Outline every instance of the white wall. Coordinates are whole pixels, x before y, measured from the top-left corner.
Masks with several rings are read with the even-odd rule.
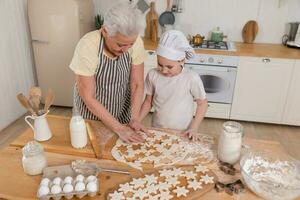
[[[219,26],[228,37],[229,40],[236,41],[242,41],[241,31],[244,25],[248,20],[257,20],[259,27],[259,31],[255,42],[262,43],[281,43],[281,38],[285,31],[287,22],[294,21],[300,21],[300,0],[222,0],[183,0],[183,13],[179,14],[176,14],[176,23],[175,28],[180,30],[187,34],[194,34],[199,33],[208,37],[209,33],[214,27]],[[116,0],[94,0],[96,13],[97,12],[104,14],[107,9],[113,3],[118,1]],[[156,4],[156,11],[160,14],[166,9],[166,0],[155,0]],[[145,0],[149,2],[152,0]]]
[[[26,10],[27,4],[27,0],[0,0],[0,70],[0,92],[1,96],[0,101],[0,130],[7,126],[10,123],[26,112],[20,105],[15,96],[20,92],[25,93],[34,83],[33,65],[30,41],[30,37],[27,19],[27,14]]]

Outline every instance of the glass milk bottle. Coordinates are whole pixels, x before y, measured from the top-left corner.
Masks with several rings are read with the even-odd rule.
[[[25,174],[26,173],[29,175],[36,175],[41,174],[44,168],[47,167],[47,160],[44,154],[43,146],[39,143],[35,141],[29,141],[22,149],[23,156],[22,159],[22,163]]]
[[[75,148],[84,148],[87,144],[87,136],[86,125],[84,120],[74,105],[73,110],[73,114],[70,123],[70,131],[71,145]]]
[[[220,161],[229,163],[230,164],[235,164],[239,159],[242,145],[242,141],[243,129],[242,125],[236,122],[230,121],[223,123],[223,130],[219,138],[218,149],[218,157]]]

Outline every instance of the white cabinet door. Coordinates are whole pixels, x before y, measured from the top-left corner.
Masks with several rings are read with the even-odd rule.
[[[231,113],[231,119],[245,120],[254,121],[274,123],[281,123],[288,92],[289,83],[293,68],[294,60],[280,59],[257,58],[251,57],[241,57],[238,70],[234,95]]]
[[[297,60],[296,64],[295,64],[293,73],[290,86],[285,110],[282,123],[286,124],[295,125],[300,125],[300,60]]]
[[[148,56],[145,62],[144,63],[144,79],[145,79],[147,74],[152,68],[156,68],[157,66],[157,57],[156,52],[151,50],[147,50]]]

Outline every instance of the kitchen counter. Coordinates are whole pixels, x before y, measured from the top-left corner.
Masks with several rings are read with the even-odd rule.
[[[293,48],[289,48],[280,44],[268,44],[258,43],[248,44],[240,42],[235,42],[236,50],[236,51],[214,50],[196,49],[196,53],[201,54],[214,54],[221,55],[240,56],[261,57],[273,58],[294,59],[300,59],[300,49]],[[144,45],[146,50],[155,50],[157,46],[157,44],[156,44],[151,41],[147,39],[144,39]]]
[[[43,143],[49,166],[61,165],[65,165],[76,159],[84,159],[88,161],[95,162],[102,167],[108,167],[121,170],[128,170],[131,174],[131,176],[121,174],[105,173],[101,173],[97,176],[100,183],[99,193],[93,198],[87,197],[83,199],[105,199],[107,193],[116,189],[120,183],[128,182],[133,177],[137,177],[142,176],[140,172],[122,163],[108,159],[95,159],[90,141],[85,149],[77,150],[70,150],[70,141],[68,136],[69,134],[67,127],[70,118],[51,115],[48,115],[49,124],[54,136],[48,141]],[[36,199],[36,192],[42,176],[28,176],[23,171],[21,161],[22,156],[21,145],[32,139],[32,133],[31,129],[28,129],[8,147],[0,151],[0,198],[9,199]],[[95,123],[90,123],[94,130],[101,132],[100,142],[99,140],[102,157],[111,158],[110,152],[112,147],[117,139],[116,135],[107,129],[103,129],[103,124],[100,122],[92,121]],[[285,152],[279,142],[252,139],[248,138],[244,138],[243,143],[256,150],[263,150],[268,149],[274,152]],[[229,177],[219,170],[217,163],[213,163],[209,167],[218,177],[219,181],[234,180],[241,178],[240,173]],[[204,200],[215,199],[222,199],[229,200],[235,198],[224,192],[218,193],[213,189],[200,198]],[[262,199],[249,190],[247,188],[244,193],[240,193],[237,197],[242,200]],[[154,169],[146,169],[146,172],[150,172]],[[67,141],[61,142],[64,138]],[[235,167],[239,168],[237,163]],[[106,184],[100,184],[104,182]]]

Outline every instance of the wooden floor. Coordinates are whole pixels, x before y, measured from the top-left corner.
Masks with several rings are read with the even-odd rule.
[[[244,128],[244,135],[247,137],[259,139],[278,141],[282,144],[286,151],[292,156],[299,160],[300,160],[300,127],[287,126],[268,124],[260,123],[244,122],[240,122]],[[28,127],[24,120],[24,115],[18,119],[13,123],[9,126],[0,132],[0,148],[4,147],[10,143],[24,130]],[[218,119],[206,118],[202,123],[200,127],[199,132],[211,135],[218,136],[222,129],[222,123],[227,120]],[[70,108],[60,107],[52,107],[50,113],[53,114],[65,116],[71,116],[72,113]],[[151,120],[152,115],[150,113],[143,122],[146,126],[150,126]]]

